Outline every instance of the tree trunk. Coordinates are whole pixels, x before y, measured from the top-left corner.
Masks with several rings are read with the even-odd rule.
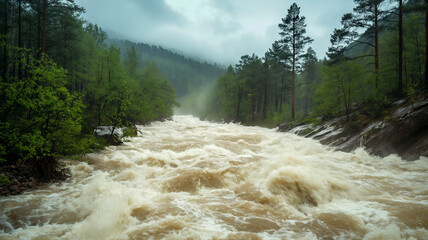
[[[255,97],[254,95],[256,94],[252,95],[250,101],[251,99],[251,104],[252,114],[251,118],[253,123],[255,120],[255,113],[256,109],[255,102]]]
[[[224,86],[225,90],[226,100],[229,101],[229,96],[227,84],[226,78],[223,78],[224,82]]]
[[[426,13],[425,21],[425,25],[426,43],[425,48],[426,46],[425,53],[425,87],[428,88],[428,0],[425,0],[425,15]]]
[[[275,112],[278,112],[279,96],[280,96],[277,86],[277,79],[275,76],[275,80],[274,95],[274,102]]]
[[[310,96],[309,86],[306,87],[305,101],[304,110],[304,114],[305,118],[307,116],[309,111],[308,112],[309,104],[309,94]]]
[[[22,22],[21,18],[22,12],[22,0],[19,0],[18,3],[18,45],[19,51],[17,52],[21,53],[22,51]],[[18,79],[22,79],[22,63],[23,59],[19,55],[18,62],[19,60],[18,67]]]
[[[5,43],[3,49],[4,53],[3,58],[3,66],[2,77],[4,81],[6,80],[8,64],[7,45],[8,23],[7,25],[8,21],[8,0],[4,0],[4,31]]]
[[[295,56],[295,45],[293,42],[293,58],[292,81],[292,119],[294,122],[295,118]]]
[[[402,96],[402,81],[403,75],[402,77],[403,71],[403,29],[402,25],[403,21],[403,5],[402,7],[403,1],[401,0],[399,0],[399,12],[398,31],[399,37],[398,56],[398,96]]]
[[[404,58],[404,67],[405,83],[405,90],[407,93],[408,81],[409,83],[408,78],[408,72],[407,67],[408,63],[406,55]]]
[[[379,48],[378,43],[378,9],[379,5],[377,4],[375,4],[374,14],[375,14],[375,52],[375,85],[378,90],[379,78],[379,57],[378,52]]]
[[[22,0],[18,0],[18,47],[21,48],[22,46],[22,24],[21,20],[22,10]]]
[[[242,96],[241,95],[240,82],[238,78],[237,77],[238,85],[238,98],[236,112],[236,121],[239,121],[239,116],[240,108],[241,100]]]
[[[284,81],[284,76],[281,75],[281,85],[280,89],[279,102],[279,112],[283,113],[282,112],[282,108],[283,98],[283,94],[285,90],[284,91],[285,87],[284,84],[285,79]]]
[[[267,84],[265,84],[264,95],[263,113],[263,120],[265,120],[267,116]]]
[[[41,42],[41,35],[42,29],[41,25],[42,19],[42,12],[41,7],[40,0],[38,0],[37,3],[37,54],[38,58],[40,58]]]
[[[47,0],[43,0],[43,24],[42,41],[42,53],[45,54],[46,52],[46,12],[47,4]]]

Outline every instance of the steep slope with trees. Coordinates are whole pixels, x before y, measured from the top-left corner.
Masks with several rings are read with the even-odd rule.
[[[93,131],[99,126],[112,126],[108,141],[115,143],[119,142],[114,133],[115,128],[125,128],[132,129],[132,125],[136,123],[142,124],[171,116],[173,108],[177,105],[175,90],[164,74],[160,72],[154,63],[148,63],[141,67],[140,62],[136,57],[135,51],[126,51],[123,56],[120,49],[106,43],[107,34],[95,25],[83,22],[79,17],[83,10],[72,0],[4,0],[0,2],[3,8],[1,12],[0,39],[0,117],[0,183],[8,182],[8,169],[18,169],[22,172],[41,180],[47,180],[65,174],[58,168],[57,159],[63,156],[84,154],[106,144],[105,140],[96,138]]]
[[[177,96],[180,98],[193,92],[212,84],[217,78],[225,73],[225,68],[219,65],[195,60],[159,46],[156,46],[143,43],[135,43],[127,40],[107,39],[107,43],[112,45],[122,50],[122,57],[125,57],[126,52],[133,48],[140,63],[139,68],[144,67],[149,62],[155,62],[161,72],[165,73],[167,78],[177,90]]]

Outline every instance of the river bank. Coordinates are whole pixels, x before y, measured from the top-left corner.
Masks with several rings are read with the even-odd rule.
[[[359,147],[363,147],[371,154],[382,157],[385,157],[391,154],[398,154],[402,159],[410,161],[419,159],[421,156],[428,157],[428,99],[425,95],[417,101],[413,101],[409,99],[403,99],[393,103],[376,118],[371,118],[363,115],[359,109],[353,112],[350,116],[350,121],[344,116],[338,117],[318,124],[290,123],[283,124],[278,127],[279,131],[293,133],[302,136],[318,140],[323,144],[333,146],[336,150],[348,152],[352,151]]]
[[[3,196],[14,195],[19,194],[27,190],[45,186],[47,184],[64,181],[68,177],[70,176],[67,168],[63,168],[62,164],[58,170],[59,174],[54,178],[48,179],[40,179],[33,176],[30,169],[24,166],[10,165],[6,166],[2,167],[3,174],[8,178],[9,182],[10,183],[6,184],[0,185],[0,197]]]
[[[62,159],[46,159],[45,162],[50,167],[49,172],[50,170],[49,178],[45,178],[37,177],[36,169],[28,164],[5,164],[1,166],[0,173],[2,178],[0,182],[0,197],[2,196],[15,195],[20,194],[27,190],[43,187],[51,183],[61,182],[67,179],[70,175],[69,169],[65,165]],[[129,128],[114,128],[110,126],[101,126],[95,129],[94,130],[94,134],[97,144],[92,149],[93,152],[98,152],[109,146],[117,146],[123,144],[124,137],[132,137],[137,136],[137,127],[133,125]],[[76,159],[76,161],[80,161],[84,158],[84,154],[80,156],[64,156],[65,159]]]

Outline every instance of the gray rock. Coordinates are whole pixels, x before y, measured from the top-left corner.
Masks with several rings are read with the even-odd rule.
[[[356,132],[349,132],[345,130],[344,117],[335,118],[318,126],[306,125],[295,126],[288,124],[282,124],[278,131],[286,131],[297,134],[302,136],[309,137],[319,140],[323,144],[335,146],[337,150],[346,151],[351,151],[359,147],[365,147],[369,153],[383,157],[393,154],[397,154],[406,160],[416,160],[423,156],[428,156],[428,100],[422,100],[413,104],[409,103],[405,104],[407,100],[401,100],[391,104],[394,109],[390,115],[383,120],[376,120],[370,123]]]

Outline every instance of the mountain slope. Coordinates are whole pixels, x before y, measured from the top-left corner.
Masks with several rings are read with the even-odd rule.
[[[206,62],[200,62],[186,57],[182,55],[161,47],[142,43],[136,43],[126,40],[108,39],[107,43],[121,49],[122,57],[125,57],[127,50],[134,46],[142,68],[148,60],[150,62],[155,62],[161,72],[165,73],[167,78],[177,90],[177,94],[179,98],[184,96],[213,82],[220,76],[227,72],[225,68],[216,64],[210,64]]]

